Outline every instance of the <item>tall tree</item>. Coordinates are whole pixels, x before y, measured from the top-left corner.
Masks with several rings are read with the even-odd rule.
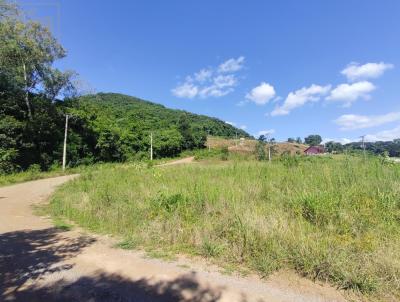
[[[265,149],[266,141],[267,139],[265,135],[260,135],[255,146],[255,154],[257,159],[261,161],[266,159]]]
[[[18,7],[7,2],[0,0],[0,121],[0,172],[8,172],[26,168],[33,164],[40,164],[43,168],[47,168],[59,158],[59,147],[62,140],[62,120],[60,116],[63,110],[55,101],[59,95],[71,95],[74,87],[71,83],[72,72],[62,72],[53,67],[55,60],[65,57],[65,51],[52,35],[48,29],[37,22],[26,21]]]
[[[325,146],[326,151],[330,153],[338,153],[343,151],[343,145],[340,143],[332,141],[330,141],[326,143]]]
[[[77,93],[76,88],[73,83],[72,80],[77,74],[73,71],[68,70],[63,72],[57,69],[49,69],[43,78],[44,86],[44,92],[47,98],[53,102],[55,101],[58,96],[62,93],[64,97],[68,97],[70,98],[75,97]]]
[[[267,139],[268,138],[264,135],[260,135],[258,139],[259,142],[265,142]]]
[[[183,138],[183,145],[184,149],[192,149],[194,146],[194,144],[192,132],[188,118],[186,114],[182,114],[179,119],[178,124],[178,129]]]
[[[34,110],[31,98],[32,94],[44,93],[49,95],[54,99],[63,88],[68,87],[71,74],[70,72],[64,73],[52,67],[55,60],[63,58],[66,53],[62,46],[58,43],[49,30],[38,22],[31,21],[23,22],[19,12],[17,8],[2,1],[0,3],[0,62],[1,76],[2,80],[6,81],[23,95],[29,119],[32,120],[34,115]]]
[[[308,136],[304,139],[305,143],[311,146],[315,146],[320,144],[322,141],[322,139],[320,135],[314,134],[315,135],[310,135]]]

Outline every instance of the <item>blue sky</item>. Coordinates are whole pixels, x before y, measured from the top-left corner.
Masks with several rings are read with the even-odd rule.
[[[192,112],[214,116],[243,128],[254,136],[268,130],[279,140],[311,134],[320,134],[323,138],[341,141],[356,140],[365,133],[368,140],[389,140],[400,136],[400,0],[373,1],[365,0],[245,1],[184,1],[102,1],[54,0],[43,3],[25,0],[20,3],[30,11],[32,16],[48,22],[69,54],[58,65],[61,69],[75,69],[80,76],[99,92],[120,92]]]

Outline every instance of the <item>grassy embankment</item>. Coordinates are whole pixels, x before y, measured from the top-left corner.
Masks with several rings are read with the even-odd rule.
[[[64,217],[94,231],[119,235],[125,238],[124,246],[159,249],[172,253],[182,252],[210,257],[220,263],[244,266],[265,275],[280,269],[290,268],[307,277],[331,282],[340,288],[351,289],[375,300],[379,297],[383,300],[399,299],[400,288],[400,165],[388,165],[372,158],[365,161],[356,157],[341,157],[336,159],[326,158],[306,158],[299,161],[291,159],[269,163],[250,161],[240,161],[155,168],[147,168],[142,165],[132,165],[128,168],[115,166],[106,171],[90,172],[62,187],[52,198],[51,211],[55,216]]]

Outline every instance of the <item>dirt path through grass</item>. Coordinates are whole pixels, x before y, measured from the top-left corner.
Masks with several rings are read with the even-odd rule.
[[[158,166],[168,166],[173,165],[186,164],[191,163],[193,162],[195,157],[194,156],[192,157],[188,157],[181,159],[168,162],[163,164],[157,165]]]
[[[263,301],[267,302],[300,301],[345,301],[339,292],[327,286],[322,286],[289,274],[276,275],[268,280],[261,280],[253,276],[245,277],[229,276],[219,273],[218,269],[201,261],[191,261],[182,259],[172,262],[146,258],[143,252],[128,251],[114,248],[115,240],[104,236],[88,235],[79,230],[65,231],[54,228],[50,220],[33,214],[32,205],[44,202],[57,186],[76,177],[76,175],[58,177],[39,180],[0,188],[0,301],[144,301],[190,301],[194,302],[207,301]]]

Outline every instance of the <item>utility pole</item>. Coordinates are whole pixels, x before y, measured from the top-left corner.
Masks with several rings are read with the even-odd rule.
[[[270,141],[268,144],[268,159],[270,163],[271,161],[271,150]]]
[[[268,134],[270,133],[266,134],[266,141],[268,145],[268,161],[271,162],[271,150],[270,145],[271,143],[269,139],[270,134]]]
[[[365,135],[363,135],[359,137],[362,139],[362,146],[363,150],[364,160],[366,159],[366,152],[365,139]]]
[[[207,133],[208,133],[207,138],[208,151],[210,151],[211,150],[209,138],[210,134],[210,130],[208,128]]]
[[[150,136],[150,159],[152,162],[153,158],[153,134],[151,131]]]
[[[62,167],[62,171],[65,171],[66,161],[66,154],[67,142],[68,124],[69,115],[67,113],[65,121],[65,130],[64,139],[63,152]]]
[[[234,132],[236,133],[235,138],[236,136],[236,146],[238,146],[238,137],[237,130]]]

